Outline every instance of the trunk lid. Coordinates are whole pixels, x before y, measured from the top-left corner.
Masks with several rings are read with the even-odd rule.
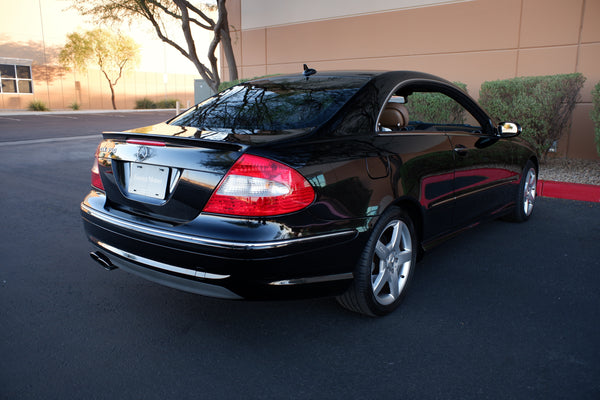
[[[227,134],[216,132],[208,132],[186,127],[174,126],[164,123],[122,132],[104,132],[98,151],[98,166],[107,199],[106,208],[136,216],[149,218],[173,224],[184,223],[193,219],[201,212],[219,182],[244,151],[247,146],[227,142]]]

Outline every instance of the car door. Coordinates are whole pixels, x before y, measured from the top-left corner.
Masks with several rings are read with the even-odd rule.
[[[409,117],[404,118],[400,115],[393,117],[400,110],[400,114],[406,114],[406,107],[398,102],[404,100],[394,95],[384,108],[379,119],[378,128],[374,144],[381,152],[386,154],[390,172],[388,180],[391,182],[394,198],[409,198],[418,202],[421,208],[423,219],[423,238],[427,241],[443,235],[452,229],[452,219],[454,203],[454,157],[450,141],[444,132],[427,131],[408,129]],[[366,166],[370,169],[374,161],[370,160]],[[392,117],[387,117],[388,111]]]
[[[459,91],[448,90],[440,85],[440,91],[436,91],[429,87],[426,92],[413,91],[407,98],[407,104],[411,117],[411,124],[418,130],[441,132],[447,135],[452,149],[454,162],[453,185],[454,202],[452,223],[456,230],[475,223],[484,217],[500,212],[509,200],[507,186],[517,180],[519,173],[512,164],[512,147],[510,143],[500,140],[490,129],[489,119],[478,107],[475,103]]]
[[[501,212],[510,200],[508,195],[513,192],[507,186],[518,180],[519,172],[512,165],[512,147],[510,143],[493,138],[486,137],[486,135],[457,132],[448,134],[455,154],[455,187],[456,205],[454,212],[455,225],[459,226],[470,225],[487,216],[492,216]]]

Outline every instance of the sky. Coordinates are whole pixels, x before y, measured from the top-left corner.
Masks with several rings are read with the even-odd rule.
[[[73,0],[0,0],[0,53],[0,57],[19,57],[11,54],[1,54],[7,52],[8,47],[1,45],[10,43],[27,46],[33,41],[46,46],[46,48],[61,47],[65,44],[67,34],[73,32],[94,29],[97,25],[90,23],[76,11],[69,8]],[[141,47],[141,62],[136,70],[150,72],[198,74],[194,65],[176,50],[159,40],[149,23],[145,24],[141,21],[133,26],[123,25],[119,29],[133,38]],[[200,31],[195,34],[199,55],[206,53],[210,39],[208,32]]]

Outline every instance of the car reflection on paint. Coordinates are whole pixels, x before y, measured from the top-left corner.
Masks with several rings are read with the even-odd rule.
[[[534,152],[518,136],[521,130],[517,123],[496,123],[462,90],[439,77],[417,72],[321,72],[279,76],[244,82],[218,94],[165,123],[122,132],[105,132],[97,150],[92,173],[92,189],[80,206],[87,236],[96,248],[91,257],[108,269],[120,268],[161,284],[204,295],[230,299],[277,299],[335,295],[343,307],[371,316],[388,314],[400,304],[413,274],[418,253],[472,225],[500,216],[521,222],[530,218],[535,200],[538,162]]]

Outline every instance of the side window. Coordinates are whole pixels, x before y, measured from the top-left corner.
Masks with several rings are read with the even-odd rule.
[[[405,97],[405,105],[408,110],[409,118],[409,122],[407,130],[425,130],[446,132],[459,131],[465,131],[473,133],[481,132],[482,128],[477,121],[462,105],[452,98],[440,92],[421,92],[415,91]]]

